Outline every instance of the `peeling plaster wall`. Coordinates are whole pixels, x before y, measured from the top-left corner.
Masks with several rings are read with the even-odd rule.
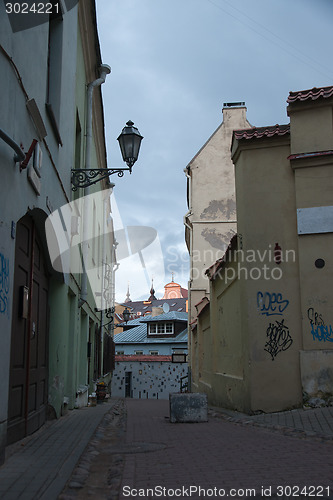
[[[229,199],[225,200],[211,200],[208,206],[203,211],[200,216],[200,219],[207,220],[226,219],[224,220],[236,219],[236,204],[234,199]]]

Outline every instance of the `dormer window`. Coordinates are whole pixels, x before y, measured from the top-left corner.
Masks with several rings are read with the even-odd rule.
[[[174,332],[173,323],[171,322],[159,322],[157,323],[151,323],[148,325],[149,331],[149,335],[172,335]]]

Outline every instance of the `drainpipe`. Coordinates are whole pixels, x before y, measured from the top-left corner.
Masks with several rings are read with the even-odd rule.
[[[110,74],[111,70],[110,66],[104,64],[100,66],[100,77],[88,85],[87,94],[87,108],[86,131],[85,169],[89,170],[91,167],[91,156],[92,134],[92,112],[93,94],[94,88],[102,85],[105,81],[108,74]],[[89,234],[87,220],[88,222],[90,211],[89,202],[90,186],[84,188],[84,196],[83,221],[82,244],[81,243],[82,253],[82,267],[81,288],[81,292],[79,300],[79,308],[87,301],[87,277],[86,264],[88,256],[88,240]]]
[[[1,129],[0,130],[0,138],[2,139],[15,151],[14,160],[16,162],[20,161],[21,163],[25,158],[25,154],[17,143],[10,137]]]
[[[184,168],[184,172],[187,178],[188,182],[189,203],[190,207],[186,214],[184,215],[183,220],[184,225],[188,228],[190,236],[190,247],[189,251],[190,257],[190,278],[189,282],[191,286],[192,280],[192,276],[191,278],[192,270],[192,264],[191,260],[192,254],[192,234],[193,228],[186,221],[189,215],[192,215],[191,202],[191,177],[188,172],[188,168]],[[191,331],[188,323],[188,391],[191,392],[192,380],[192,369],[191,362],[192,344]],[[190,307],[188,313],[188,318],[191,318],[191,312]]]

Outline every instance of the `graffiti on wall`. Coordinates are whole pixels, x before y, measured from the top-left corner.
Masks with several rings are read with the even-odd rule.
[[[270,322],[266,330],[266,343],[263,349],[271,355],[271,359],[274,360],[279,353],[287,350],[292,345],[293,341],[288,327],[285,323],[285,319],[280,318],[274,322]],[[260,314],[266,316],[282,316],[289,305],[289,300],[285,299],[282,293],[272,292],[267,292],[257,291],[257,309]]]
[[[326,325],[322,316],[323,315],[319,313],[312,307],[310,307],[307,312],[307,314],[311,327],[311,332],[313,340],[333,342],[333,334],[332,325]]]
[[[270,323],[266,331],[266,335],[267,339],[264,349],[266,351],[271,355],[273,361],[279,352],[286,351],[292,345],[293,341],[290,334],[289,329],[284,323],[284,318],[280,321],[275,321],[275,323]]]
[[[257,291],[257,304],[258,310],[260,314],[268,316],[275,315],[282,315],[284,311],[285,311],[289,304],[289,300],[283,299],[282,293],[274,293]]]
[[[9,315],[9,298],[8,298],[10,282],[9,279],[9,259],[5,258],[5,256],[0,252],[0,314],[5,314]]]

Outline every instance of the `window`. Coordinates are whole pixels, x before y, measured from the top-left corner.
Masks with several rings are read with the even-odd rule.
[[[137,350],[133,352],[135,353],[133,354],[138,355],[143,355],[143,351],[139,350]]]
[[[155,350],[151,350],[149,351],[150,355],[158,355],[159,353],[160,352]]]
[[[173,327],[173,323],[169,322],[160,322],[156,323],[153,323],[149,324],[149,334],[154,335],[163,335],[167,334],[169,335],[174,333]]]
[[[171,323],[166,323],[165,326],[165,332],[168,333],[173,333],[173,324]]]
[[[124,351],[116,351],[116,355],[124,355]]]

